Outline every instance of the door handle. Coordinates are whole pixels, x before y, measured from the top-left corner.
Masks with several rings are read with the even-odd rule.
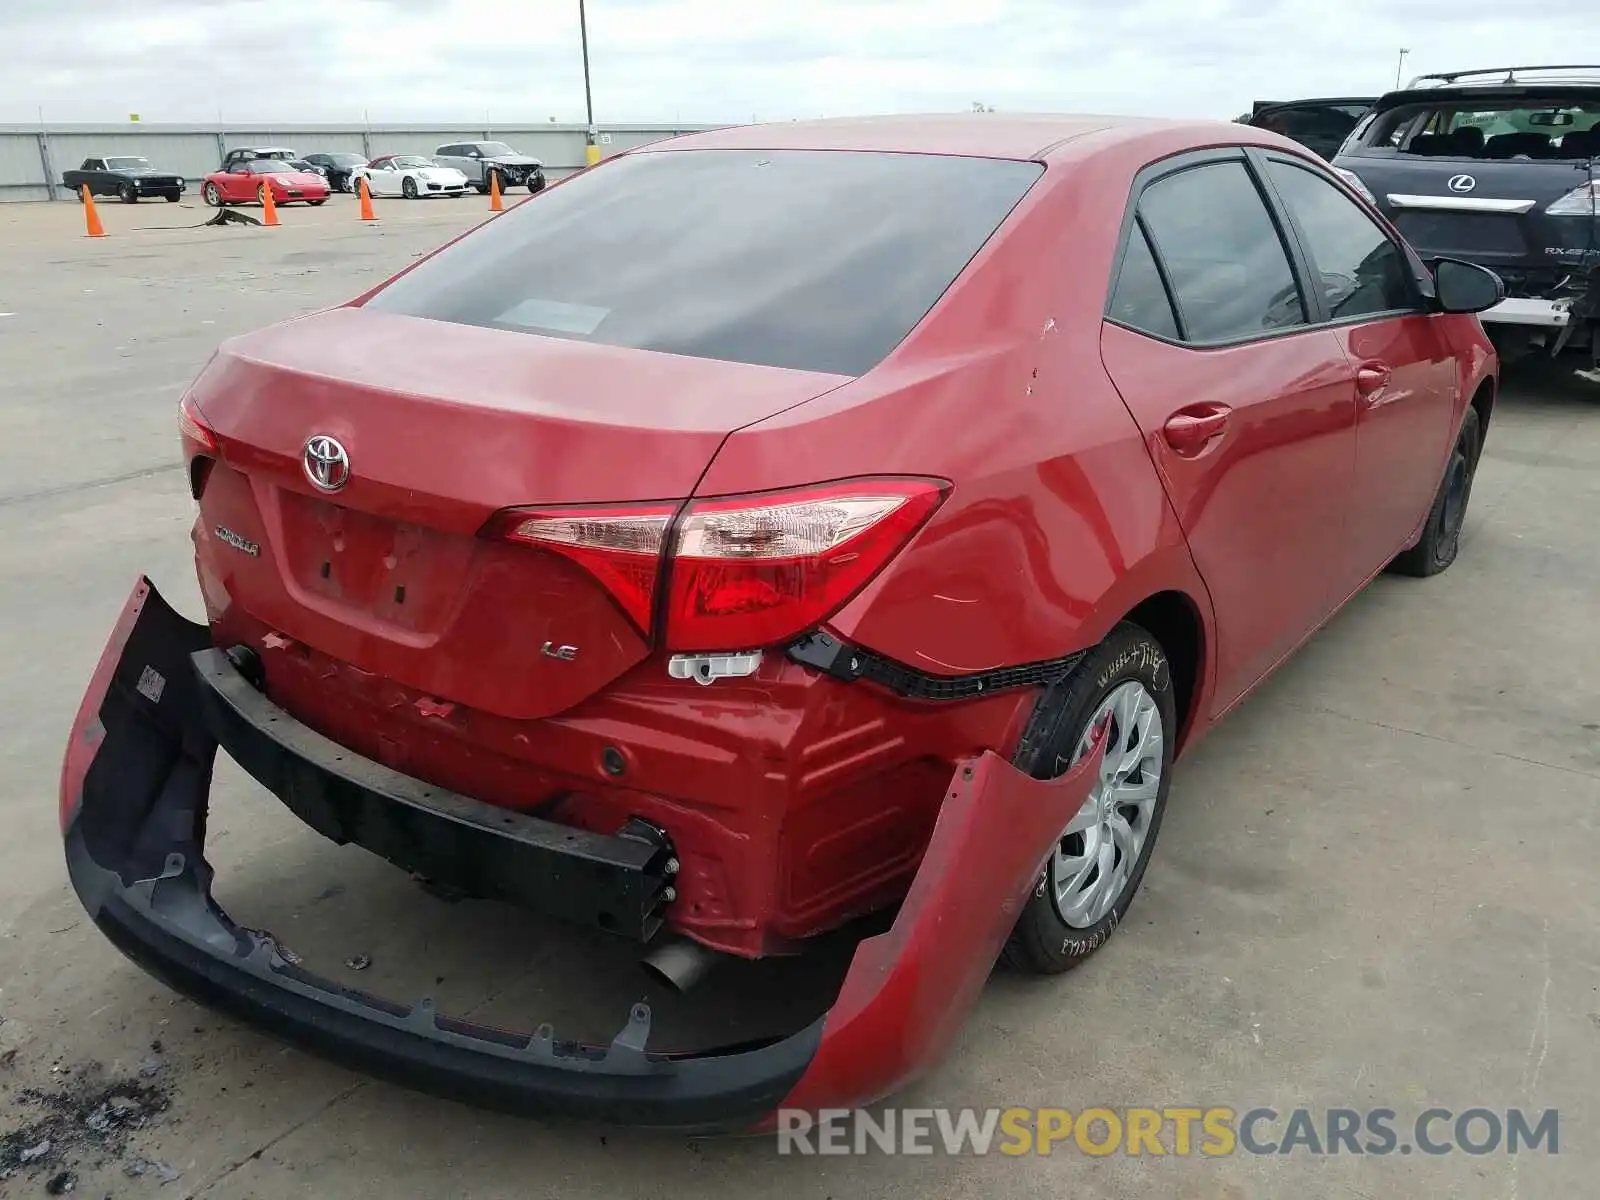
[[[1392,374],[1390,368],[1380,363],[1369,363],[1361,366],[1356,373],[1356,384],[1358,392],[1364,397],[1371,397],[1383,389],[1391,382]]]
[[[1182,409],[1170,416],[1163,427],[1163,436],[1170,447],[1180,456],[1193,456],[1199,454],[1210,442],[1225,431],[1231,410],[1228,406],[1218,403],[1203,403]]]

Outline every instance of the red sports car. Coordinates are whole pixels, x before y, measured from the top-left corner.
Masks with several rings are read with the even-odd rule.
[[[234,163],[226,169],[216,171],[206,176],[201,188],[201,194],[206,204],[215,207],[248,202],[261,203],[263,186],[269,187],[276,204],[303,202],[315,206],[325,203],[330,193],[329,180],[312,172],[295,169],[285,162],[265,158]]]
[[[1381,570],[1431,576],[1452,564],[1496,390],[1496,361],[1476,316],[1504,292],[1493,273],[1444,258],[1426,264],[1321,160],[1284,138],[1237,124],[983,115],[788,124],[707,132],[629,151],[481,226],[349,304],[225,343],[180,402],[204,625],[187,622],[138,581],[72,728],[59,798],[70,878],[115,945],[181,989],[326,1054],[416,1086],[505,1108],[697,1130],[762,1124],[779,1107],[849,1106],[883,1096],[939,1057],[997,959],[1037,974],[1067,970],[1103,946],[1123,920],[1152,856],[1176,759]],[[203,847],[211,764],[219,746],[314,828],[456,890],[523,905],[638,943],[659,972],[685,987],[713,956],[788,955],[861,913],[893,913],[888,932],[861,941],[834,1006],[807,1028],[770,1042],[691,1050],[652,1043],[650,1006],[634,1005],[609,1044],[578,1046],[547,1026],[516,1035],[324,980],[214,903]]]

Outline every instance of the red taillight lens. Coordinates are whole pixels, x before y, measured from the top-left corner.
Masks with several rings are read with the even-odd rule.
[[[677,505],[511,510],[499,515],[489,532],[561,554],[591,572],[643,633],[650,633],[663,557],[670,577],[663,648],[674,652],[755,649],[792,639],[833,615],[878,573],[926,521],[942,500],[949,485],[939,480],[888,478],[854,480],[784,492],[693,501],[673,525]]]
[[[886,479],[849,481],[770,496],[695,501],[677,527],[672,548],[665,642],[673,652],[759,648],[795,637],[832,615],[860,590],[900,550],[940,503],[946,485],[928,480]]]
[[[178,409],[178,425],[186,456],[198,453],[217,453],[217,444],[215,435],[204,423],[190,398],[186,395],[180,401]]]
[[[500,516],[497,529],[501,536],[558,553],[589,571],[609,592],[640,631],[648,635],[651,626],[662,547],[676,504],[624,509],[606,508],[566,508],[513,510]]]

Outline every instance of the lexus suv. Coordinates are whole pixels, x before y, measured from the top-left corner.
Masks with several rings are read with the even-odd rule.
[[[1365,193],[1426,259],[1444,256],[1465,259],[1498,272],[1507,286],[1507,299],[1481,318],[1505,361],[1532,351],[1586,350],[1596,371],[1600,366],[1600,217],[1597,212],[1596,164],[1600,154],[1600,65],[1500,68],[1425,76],[1378,99],[1331,161],[1348,182]]]

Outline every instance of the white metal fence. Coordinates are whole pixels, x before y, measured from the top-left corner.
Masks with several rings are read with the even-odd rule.
[[[288,146],[303,155],[318,152],[352,152],[372,156],[388,153],[430,154],[440,145],[469,140],[498,140],[542,160],[552,181],[585,165],[585,133],[583,125],[549,123],[486,127],[463,124],[383,124],[366,127],[343,125],[181,125],[130,124],[52,126],[0,125],[0,201],[72,199],[61,185],[62,172],[78,167],[85,158],[112,155],[143,155],[159,168],[179,172],[193,183],[217,167],[228,148],[255,145]],[[600,126],[601,152],[606,154],[704,127],[642,124]]]

